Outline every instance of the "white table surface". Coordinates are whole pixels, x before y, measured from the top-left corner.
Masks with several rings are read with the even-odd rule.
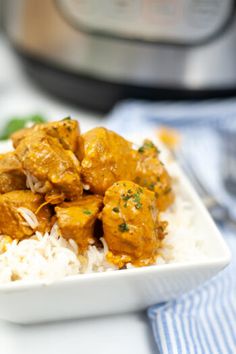
[[[157,353],[149,323],[144,313],[122,315],[79,320],[46,324],[23,326],[0,321],[0,354],[80,354],[78,353],[89,354],[99,353],[106,354],[150,354]],[[18,61],[4,39],[0,37],[0,64],[2,69],[0,72],[0,127],[3,125],[5,120],[13,115],[19,115],[30,114],[38,112],[43,114],[50,119],[59,119],[69,115],[78,119],[81,123],[82,130],[86,130],[97,125],[103,125],[100,115],[93,114],[63,103],[59,100],[52,99],[46,95],[31,83],[24,75]]]
[[[70,321],[37,325],[20,325],[3,322],[0,321],[0,354],[7,354],[76,354],[80,353],[87,354],[93,354],[97,353],[106,354],[153,354],[157,352],[153,341],[151,331],[145,314],[138,314],[131,314]]]

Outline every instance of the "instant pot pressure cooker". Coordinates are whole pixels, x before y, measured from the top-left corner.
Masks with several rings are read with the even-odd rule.
[[[22,59],[28,72],[46,90],[94,109],[106,111],[118,100],[131,97],[149,99],[210,97],[234,94],[236,90],[236,8],[234,0],[42,0],[5,0],[4,9],[5,26],[8,36]]]

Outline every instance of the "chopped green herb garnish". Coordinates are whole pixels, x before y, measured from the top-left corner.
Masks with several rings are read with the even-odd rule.
[[[115,207],[111,210],[113,210],[113,212],[118,213],[119,212],[119,208],[117,207]]]
[[[69,116],[64,118],[63,117],[62,121],[71,120],[71,117]]]
[[[118,227],[121,232],[128,232],[129,230],[129,228],[127,224],[125,223],[123,223],[118,226]]]
[[[2,130],[0,134],[0,140],[5,140],[9,138],[13,133],[19,130],[27,127],[27,125],[32,124],[32,125],[36,124],[40,124],[45,122],[46,120],[42,115],[38,114],[33,114],[35,115],[31,115],[23,117],[18,116],[14,117],[11,118],[6,124]]]
[[[144,151],[144,146],[141,146],[138,150],[139,153],[143,153]]]
[[[133,196],[134,201],[135,203],[140,202],[140,194],[139,193],[135,193]]]
[[[137,187],[137,192],[132,194],[132,190],[128,190],[127,193],[128,194],[123,194],[121,197],[125,202],[123,206],[124,206],[126,209],[128,200],[132,199],[135,204],[136,209],[140,209],[142,206],[142,204],[140,200],[140,194],[143,193],[143,190],[140,186],[138,189]]]
[[[91,215],[93,213],[89,210],[83,210],[83,213],[86,215]]]
[[[140,153],[144,153],[146,151],[144,150],[150,149],[154,149],[157,153],[161,153],[160,152],[157,148],[153,143],[154,142],[147,140],[149,141],[144,141],[143,145],[138,149],[139,154]]]
[[[153,191],[155,186],[155,184],[153,183],[151,183],[148,188]]]
[[[138,209],[139,209],[143,206],[142,205],[140,197],[140,192],[138,192],[133,195],[133,199],[135,204],[135,208]]]
[[[147,141],[144,143],[144,147],[151,148],[155,148],[155,146],[152,141]]]
[[[135,204],[135,208],[138,209],[140,209],[142,207],[142,203],[139,202]]]
[[[125,194],[127,195],[123,194],[122,197],[122,198],[124,201],[128,201],[132,196],[133,195]]]

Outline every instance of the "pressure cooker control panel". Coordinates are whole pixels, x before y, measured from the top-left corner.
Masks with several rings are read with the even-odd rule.
[[[193,44],[207,40],[219,32],[228,22],[234,10],[234,0],[98,0],[57,0],[58,7],[71,24],[84,31],[116,37],[149,41],[164,42],[179,44]]]

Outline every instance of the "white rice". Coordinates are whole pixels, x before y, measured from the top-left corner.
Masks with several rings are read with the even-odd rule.
[[[83,184],[83,189],[87,191],[91,188],[90,187],[88,184]]]
[[[106,254],[108,250],[105,240],[101,239],[103,245],[103,249],[99,249],[94,245],[90,245],[87,252],[84,256],[80,256],[77,244],[71,239],[67,241],[60,234],[57,224],[54,224],[50,232],[43,235],[37,231],[33,237],[17,242],[16,240],[6,245],[6,250],[0,254],[0,283],[5,283],[17,280],[32,280],[54,281],[70,275],[98,272],[112,271],[117,268],[113,265],[109,264],[106,260]],[[195,210],[185,193],[183,187],[176,178],[174,184],[174,189],[176,196],[175,202],[168,211],[162,214],[162,219],[168,221],[167,234],[164,240],[163,245],[157,258],[157,264],[163,264],[181,262],[191,262],[195,260],[200,261],[209,258],[208,250],[204,239],[204,235],[196,229]],[[35,228],[37,224],[37,219],[35,215],[27,209],[23,208],[17,209],[30,227]],[[170,163],[168,167],[173,178],[176,174],[175,165]],[[132,264],[128,264],[126,268],[133,268]],[[4,236],[0,236],[0,244],[4,238]],[[31,183],[33,179],[29,178],[28,182]]]
[[[47,192],[47,188],[44,182],[40,181],[34,176],[25,171],[26,179],[26,184],[27,188],[28,188],[34,193],[45,193]]]
[[[17,209],[18,212],[23,218],[26,222],[33,230],[37,228],[39,224],[36,216],[32,211],[26,208],[22,207],[21,207]]]
[[[0,282],[2,283],[20,279],[31,280],[44,279],[50,281],[56,280],[69,275],[78,274],[81,267],[80,262],[74,249],[65,239],[47,234],[43,235],[36,231],[36,234],[30,238],[18,242],[14,240],[12,243],[7,246],[7,251],[1,254],[0,259]]]

